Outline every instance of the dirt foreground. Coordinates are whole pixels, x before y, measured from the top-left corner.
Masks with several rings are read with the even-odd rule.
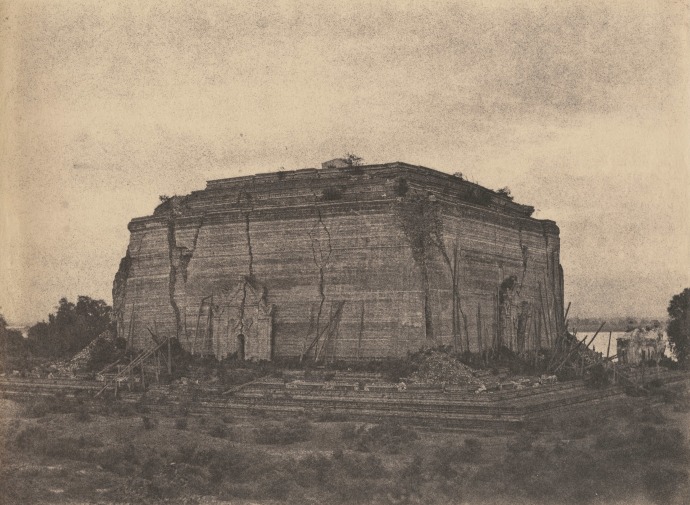
[[[34,503],[109,504],[121,503],[172,504],[372,503],[377,504],[425,503],[433,504],[468,503],[570,504],[593,503],[686,504],[690,499],[688,475],[690,424],[690,399],[685,385],[668,386],[661,395],[627,398],[605,413],[594,410],[513,432],[426,431],[392,423],[376,425],[306,417],[271,419],[262,414],[247,418],[193,416],[178,407],[152,413],[145,403],[93,402],[70,404],[60,398],[42,398],[25,402],[0,400],[0,503],[17,505]]]

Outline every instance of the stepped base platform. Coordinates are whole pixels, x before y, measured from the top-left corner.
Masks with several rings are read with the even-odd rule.
[[[539,422],[551,417],[602,405],[625,397],[625,388],[619,384],[599,389],[589,389],[581,380],[508,390],[476,393],[468,390],[444,390],[436,385],[399,390],[395,385],[379,383],[379,387],[369,387],[362,390],[349,387],[347,381],[330,385],[318,382],[294,381],[267,377],[224,393],[222,386],[155,386],[148,389],[146,395],[147,408],[165,413],[179,412],[183,407],[193,414],[228,414],[240,417],[261,414],[274,416],[303,414],[320,420],[376,422],[394,420],[422,427],[448,429],[516,429],[530,422]],[[34,379],[0,378],[0,394],[5,397],[20,399],[59,394],[68,398],[81,397],[93,397],[103,386],[103,382],[62,379]],[[663,384],[690,381],[690,375],[685,372],[662,370],[645,372],[645,383],[654,380]],[[120,391],[120,400],[134,403],[141,400],[141,394]]]

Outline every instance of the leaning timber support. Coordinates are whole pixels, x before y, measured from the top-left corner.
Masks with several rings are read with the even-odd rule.
[[[561,361],[561,362],[553,371],[554,373],[558,371],[565,364],[575,351],[577,351],[583,343],[587,340],[587,336],[585,336],[582,341],[581,341],[566,355],[565,359]],[[599,333],[605,324],[605,321],[595,333],[590,340],[586,347],[588,347],[594,339]]]

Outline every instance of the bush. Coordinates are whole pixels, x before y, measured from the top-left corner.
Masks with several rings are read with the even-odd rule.
[[[120,401],[116,401],[108,406],[107,411],[109,414],[116,415],[122,417],[132,417],[137,415],[137,410],[135,406],[130,403]]]
[[[659,428],[652,426],[646,426],[641,429],[638,438],[638,442],[640,443],[642,456],[649,458],[676,458],[686,455],[687,451],[683,434],[679,429],[663,428]]]
[[[300,460],[299,459],[296,477],[297,483],[303,487],[308,487],[322,484],[327,481],[329,472],[333,465],[333,460],[322,454],[310,454],[306,457]],[[342,459],[342,453],[338,459]]]
[[[280,422],[265,423],[254,430],[254,436],[257,443],[271,445],[284,445],[306,441],[310,439],[312,427],[309,421],[301,419],[295,419],[279,423]]]
[[[23,417],[30,418],[38,418],[43,417],[49,413],[51,409],[47,402],[44,400],[38,400],[30,403],[24,406],[22,413]]]
[[[341,432],[341,439],[345,441],[350,441],[354,440],[357,436],[359,432],[360,427],[353,423],[348,423],[342,427]]]
[[[231,479],[236,482],[244,480],[248,478],[252,471],[257,470],[257,464],[254,460],[253,456],[233,447],[228,447],[221,450],[195,451],[188,463],[207,467],[210,473],[211,482],[218,484],[225,479]]]
[[[153,419],[152,419],[147,416],[141,416],[141,418],[143,425],[146,430],[150,430],[155,428],[157,426],[157,422]]]
[[[430,468],[433,473],[440,475],[448,479],[455,477],[460,473],[458,466],[467,463],[473,463],[479,460],[482,451],[481,442],[475,438],[467,438],[462,446],[449,446],[439,447],[434,453],[433,457],[430,462]]]
[[[175,420],[175,428],[179,430],[186,430],[188,425],[188,422],[186,418],[179,418]]]
[[[134,447],[131,443],[124,446],[108,447],[94,455],[95,463],[107,470],[123,475],[132,476],[134,467],[139,461]]]
[[[42,443],[48,438],[48,434],[45,429],[37,426],[29,426],[18,433],[15,438],[14,442],[16,447],[25,451],[32,450],[37,445]]]
[[[482,450],[482,445],[480,440],[475,438],[467,438],[464,442],[464,454],[468,457],[472,459],[477,458],[481,454]]]
[[[641,411],[637,412],[633,415],[633,420],[637,423],[646,423],[659,425],[667,422],[666,418],[661,411],[650,406],[645,406]]]
[[[50,437],[46,431],[42,428],[34,426],[30,426],[18,433],[14,440],[14,445],[19,449],[23,451],[50,457],[80,460],[86,459],[82,449],[102,446],[102,442],[95,440],[90,440],[82,436],[78,438],[70,437]]]
[[[28,418],[38,418],[43,417],[48,414],[56,414],[69,413],[74,411],[74,405],[63,398],[59,398],[55,396],[49,396],[36,399],[25,405],[22,411],[22,416]]]
[[[650,468],[644,475],[643,480],[646,492],[653,501],[660,504],[670,503],[673,497],[678,494],[679,489],[688,482],[688,475],[685,470],[670,467],[666,468]]]
[[[79,439],[68,437],[62,438],[51,438],[46,440],[44,444],[40,448],[40,452],[45,455],[50,457],[63,458],[78,460],[82,458],[82,449],[86,447],[86,442],[83,437]]]
[[[318,422],[342,422],[347,420],[347,415],[342,413],[334,412],[328,410],[322,412],[317,415],[316,420]]]
[[[74,417],[77,422],[83,422],[81,423],[93,421],[92,420],[92,418],[88,409],[85,405],[81,405],[74,414]]]
[[[522,435],[517,437],[514,441],[507,444],[507,449],[509,453],[515,454],[519,453],[528,452],[532,450],[535,437],[531,436],[524,436]]]
[[[413,429],[403,426],[396,422],[388,422],[383,424],[368,427],[365,425],[346,425],[341,432],[341,437],[350,442],[350,446],[355,449],[364,452],[368,452],[372,450],[379,449],[391,454],[396,454],[400,452],[405,445],[408,445],[419,438],[417,434]]]
[[[228,435],[228,431],[226,427],[224,425],[220,424],[216,424],[210,429],[208,433],[212,436],[216,438],[224,438]]]
[[[337,460],[339,465],[344,468],[350,477],[358,479],[365,478],[371,478],[375,479],[383,477],[386,473],[384,465],[379,457],[371,454],[365,456],[354,454],[348,454]]]
[[[598,363],[592,366],[585,378],[585,384],[589,387],[595,389],[603,388],[609,385],[612,373],[602,364]]]
[[[618,433],[614,432],[606,432],[608,433],[603,433],[597,436],[595,443],[596,448],[605,450],[622,448],[633,444],[635,440],[634,437],[629,434]]]

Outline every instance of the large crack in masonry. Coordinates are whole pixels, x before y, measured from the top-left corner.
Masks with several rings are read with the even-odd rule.
[[[247,293],[247,287],[254,282],[253,263],[253,256],[250,226],[250,218],[251,210],[245,213],[244,212],[245,226],[245,231],[247,244],[248,260],[248,275],[244,276],[242,287],[242,296],[239,309],[239,331],[242,335],[244,332],[244,317],[246,305]]]
[[[520,282],[516,291],[517,295],[519,296],[522,290],[527,271],[529,256],[529,250],[528,246],[523,244],[522,227],[520,226],[518,230],[519,234],[519,244],[521,253],[522,261],[522,273]]]
[[[394,206],[394,211],[410,248],[413,260],[419,269],[423,295],[422,306],[424,317],[425,335],[426,339],[434,339],[434,334],[430,299],[430,291],[429,264],[432,260],[431,255],[434,244],[432,234],[434,230],[438,231],[440,224],[435,208],[430,203],[427,196],[408,192],[400,198],[398,204]]]
[[[316,210],[318,217],[317,223],[314,228],[321,228],[325,232],[327,248],[325,254],[322,245],[323,240],[317,236],[320,232],[310,232],[311,245],[313,260],[319,272],[319,282],[318,287],[320,300],[317,312],[315,326],[315,337],[304,353],[303,357],[307,355],[318,343],[321,336],[321,319],[326,299],[325,290],[325,276],[324,272],[329,263],[332,252],[332,247],[330,231],[324,222],[321,210],[317,208]]]
[[[187,282],[188,272],[188,266],[192,259],[196,249],[197,244],[200,231],[203,226],[205,218],[205,213],[201,218],[200,222],[195,231],[194,236],[192,240],[191,249],[188,249],[183,247],[179,248],[179,255],[180,271],[182,275],[183,279],[185,283]]]
[[[243,335],[245,330],[245,324],[244,320],[248,293],[247,290],[249,285],[254,285],[254,279],[253,264],[254,260],[252,247],[251,234],[251,216],[254,206],[252,195],[246,187],[238,191],[236,205],[240,208],[240,212],[244,219],[248,259],[247,275],[243,276],[242,283],[240,304],[238,308],[238,320],[237,327],[238,333]],[[252,180],[252,186],[254,181]]]
[[[181,328],[181,315],[180,310],[175,299],[175,294],[177,278],[177,270],[175,266],[175,254],[177,253],[176,236],[176,223],[173,209],[171,209],[167,223],[167,235],[168,243],[170,268],[168,288],[169,294],[169,301],[175,317],[176,338],[179,339]]]

